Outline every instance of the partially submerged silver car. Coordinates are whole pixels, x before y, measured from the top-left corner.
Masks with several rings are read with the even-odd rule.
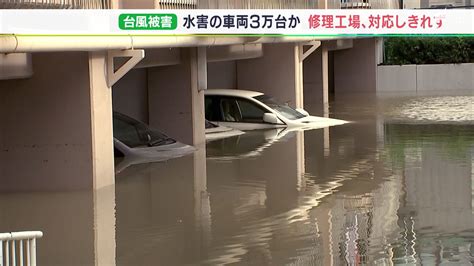
[[[194,147],[184,144],[173,139],[160,132],[151,129],[145,124],[141,122],[120,113],[114,111],[113,116],[114,146],[115,157],[124,157],[116,161],[116,174],[131,165],[145,163],[158,162],[180,157],[191,153],[195,151]]]

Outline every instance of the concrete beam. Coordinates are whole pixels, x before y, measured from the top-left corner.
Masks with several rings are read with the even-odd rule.
[[[111,87],[121,78],[140,62],[145,56],[144,50],[112,50],[108,51],[107,58],[107,86]],[[123,64],[116,68],[115,65],[115,58],[123,58],[121,59],[128,58]]]
[[[353,47],[353,39],[339,39],[337,40],[325,41],[325,44],[328,50],[331,51],[340,50],[349,49]]]
[[[207,56],[208,62],[218,62],[223,61],[238,60],[258,58],[263,56],[263,48],[262,44],[236,44],[238,45],[220,46],[212,46],[207,49]]]
[[[12,54],[0,54],[0,80],[13,79],[26,78],[30,78],[33,74],[31,55],[30,53],[14,53]]]
[[[300,61],[303,61],[314,52],[321,46],[321,41],[315,41],[313,42],[312,42],[304,44],[300,44]],[[311,47],[307,50],[306,51],[304,50],[304,46],[309,46]]]
[[[159,48],[155,49],[146,49],[145,51],[146,57],[137,64],[135,68],[142,68],[155,67],[162,66],[177,65],[181,63],[180,48]]]

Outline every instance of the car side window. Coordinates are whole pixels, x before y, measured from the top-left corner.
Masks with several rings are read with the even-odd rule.
[[[240,122],[242,121],[242,117],[236,99],[231,97],[222,97],[220,103],[220,107],[223,121],[228,122]]]
[[[206,96],[205,99],[205,116],[207,120],[212,121],[222,121],[221,116],[219,105],[219,98],[214,96]]]
[[[132,124],[122,120],[114,117],[113,122],[113,127],[114,137],[116,138],[125,144],[130,147],[134,147],[139,146],[142,141],[142,137],[140,136],[138,131],[136,127]]]
[[[248,100],[242,99],[238,99],[237,101],[239,108],[241,112],[242,122],[255,123],[263,123],[263,117],[264,115],[267,111],[263,108],[252,102]]]

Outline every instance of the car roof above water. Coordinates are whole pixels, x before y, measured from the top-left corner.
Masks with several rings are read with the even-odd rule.
[[[240,97],[251,98],[262,95],[264,94],[260,92],[246,90],[232,89],[207,89],[209,90],[205,90],[205,95],[211,95],[230,96],[235,96]]]

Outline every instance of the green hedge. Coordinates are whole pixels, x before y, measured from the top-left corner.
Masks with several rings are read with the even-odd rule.
[[[423,64],[442,64],[465,63],[474,63],[474,37],[395,37],[385,38],[385,65]]]

